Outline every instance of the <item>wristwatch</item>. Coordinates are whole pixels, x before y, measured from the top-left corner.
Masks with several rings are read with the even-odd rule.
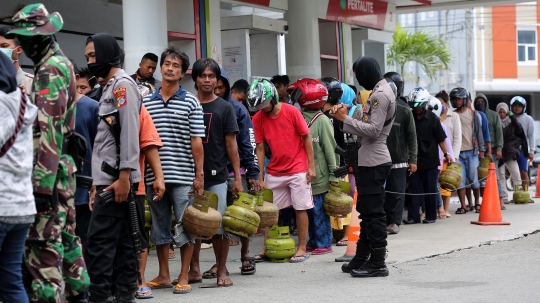
[[[447,152],[442,155],[445,157],[450,154]]]

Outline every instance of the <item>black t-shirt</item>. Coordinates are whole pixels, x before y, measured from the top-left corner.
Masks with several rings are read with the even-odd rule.
[[[429,169],[440,165],[438,146],[440,142],[442,142],[446,139],[446,135],[437,116],[428,110],[420,120],[415,119],[416,130],[418,145],[418,159],[417,163],[418,169]]]
[[[236,117],[233,106],[228,102],[219,97],[210,103],[202,104],[201,103],[204,115],[205,135],[203,139],[204,159],[204,177],[205,185],[214,185],[226,182],[229,174],[227,167],[228,156],[226,146],[226,135],[232,133],[238,133],[238,127]]]

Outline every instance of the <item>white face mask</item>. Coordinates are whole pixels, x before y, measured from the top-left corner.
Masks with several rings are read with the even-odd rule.
[[[0,48],[0,52],[4,53],[12,62],[14,62],[16,61],[12,59],[12,54],[14,50],[15,49],[4,48]]]

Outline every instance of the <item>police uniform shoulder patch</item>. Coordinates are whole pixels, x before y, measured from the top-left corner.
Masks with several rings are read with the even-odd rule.
[[[375,99],[372,103],[372,107],[375,109],[376,109],[378,108],[380,104],[379,100]]]
[[[116,88],[113,92],[114,95],[117,103],[117,108],[121,108],[126,105],[127,105],[126,92],[126,88],[124,87],[118,87],[120,88]]]
[[[48,86],[50,79],[50,72],[48,68],[46,68],[46,69],[39,73],[39,77],[38,80],[39,87],[44,88]]]

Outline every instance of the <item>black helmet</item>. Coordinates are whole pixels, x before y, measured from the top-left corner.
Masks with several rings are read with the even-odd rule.
[[[384,78],[387,78],[393,81],[397,88],[397,98],[403,96],[404,84],[403,78],[402,77],[399,73],[395,72],[389,72],[384,75]]]
[[[343,89],[339,80],[333,77],[324,77],[319,80],[326,86],[326,87],[328,91],[328,97],[327,102],[332,103],[330,104],[336,105],[341,98],[343,94]]]
[[[457,87],[452,90],[449,95],[452,107],[457,108],[455,101],[456,99],[460,98],[464,99],[463,107],[467,107],[468,105],[469,99],[470,97],[468,92],[465,88],[459,87]]]

